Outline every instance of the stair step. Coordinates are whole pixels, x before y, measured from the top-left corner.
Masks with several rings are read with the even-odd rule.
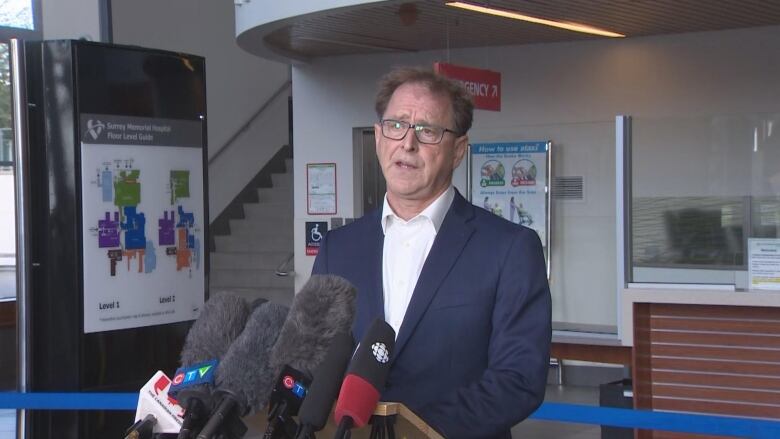
[[[212,269],[210,273],[210,284],[217,288],[223,287],[230,288],[294,288],[294,278],[291,276],[284,277],[275,275],[274,270],[248,269]]]
[[[293,173],[294,165],[294,159],[292,158],[288,158],[286,159],[285,160],[285,164],[286,172],[291,174]]]
[[[229,223],[231,235],[254,236],[262,237],[282,235],[291,239],[292,243],[293,233],[293,229],[292,224],[286,223],[282,225],[277,221],[268,221],[265,223],[256,221],[241,219],[232,219]],[[278,226],[276,227],[268,227],[269,223]]]
[[[268,202],[283,202],[292,203],[294,198],[293,191],[292,187],[277,187],[273,188],[257,188],[258,197],[259,201],[263,203]]]
[[[274,188],[293,188],[294,177],[292,173],[277,173],[275,174],[271,174],[272,184]]]
[[[218,251],[210,253],[210,270],[221,269],[262,269],[273,270],[284,262],[288,258],[291,251],[276,251],[254,252],[233,252]]]
[[[265,239],[247,239],[246,237],[233,234],[234,235],[215,236],[215,246],[217,251],[232,252],[289,252],[293,251],[294,245],[293,241],[284,236]]]
[[[271,203],[262,202],[260,203],[244,203],[244,209],[245,219],[257,219],[266,218],[281,219],[290,224],[292,223],[293,211],[291,204]]]
[[[294,292],[293,288],[222,288],[212,286],[210,289],[210,294],[223,291],[229,292],[243,298],[249,302],[262,298],[274,303],[276,303],[290,307],[294,296]]]

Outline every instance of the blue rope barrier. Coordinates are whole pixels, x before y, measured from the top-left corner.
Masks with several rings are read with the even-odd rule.
[[[670,431],[684,433],[704,434],[745,437],[759,439],[780,438],[780,422],[774,421],[707,415],[662,412],[546,402],[530,417],[537,420],[603,425],[617,427]],[[138,393],[34,393],[0,392],[0,409],[75,410],[136,410],[138,399]]]
[[[0,392],[0,409],[30,409],[55,410],[135,410],[138,402],[138,393],[38,393]]]
[[[684,433],[706,434],[744,437],[760,439],[780,438],[780,421],[759,420],[709,415],[689,414],[590,406],[574,404],[553,403],[549,402],[542,405],[531,417],[540,420],[605,425],[607,426],[670,431]]]

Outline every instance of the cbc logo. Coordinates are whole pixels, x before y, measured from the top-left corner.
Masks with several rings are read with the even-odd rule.
[[[385,344],[380,342],[377,342],[372,345],[372,352],[375,358],[378,362],[383,364],[389,362],[389,353],[387,348]]]

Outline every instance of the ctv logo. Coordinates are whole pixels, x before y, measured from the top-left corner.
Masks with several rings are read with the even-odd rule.
[[[216,359],[212,361],[196,364],[188,368],[181,368],[177,370],[173,378],[170,392],[175,395],[181,389],[195,385],[204,384],[214,384],[214,373],[218,363]]]
[[[188,384],[194,381],[202,380],[205,375],[212,369],[212,365],[207,365],[199,368],[186,371],[181,371],[176,374],[173,379],[173,384],[175,385]]]
[[[294,378],[290,375],[286,375],[282,378],[282,382],[285,388],[289,389],[294,394],[299,398],[304,398],[306,394],[306,389],[302,383],[296,382]]]

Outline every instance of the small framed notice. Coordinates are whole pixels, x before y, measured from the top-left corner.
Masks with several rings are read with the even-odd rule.
[[[749,254],[749,273],[750,289],[780,290],[780,239],[751,238],[748,240]]]
[[[311,215],[336,215],[337,209],[336,163],[309,163],[307,166],[307,213]]]

